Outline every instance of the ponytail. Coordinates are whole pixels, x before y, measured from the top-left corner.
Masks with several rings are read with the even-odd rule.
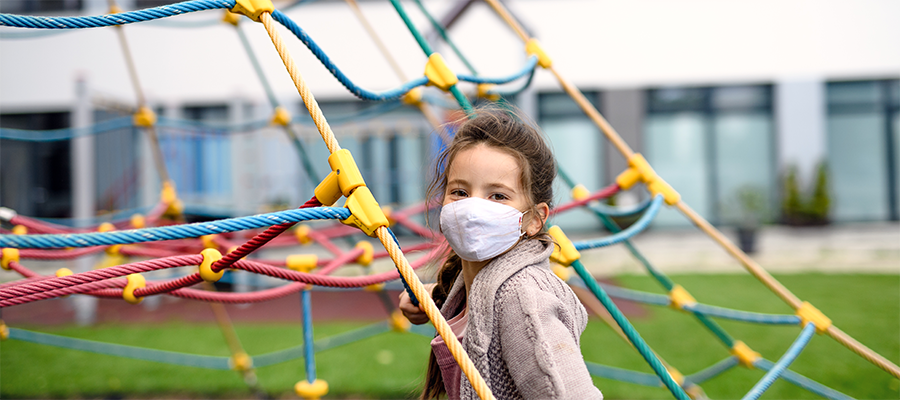
[[[461,259],[454,252],[450,251],[448,257],[438,272],[437,283],[432,292],[432,297],[438,308],[442,307],[447,299],[449,292],[460,273],[462,269]],[[427,370],[425,378],[425,383],[423,391],[420,397],[422,400],[435,399],[446,392],[441,372],[435,356],[434,352],[430,351]]]

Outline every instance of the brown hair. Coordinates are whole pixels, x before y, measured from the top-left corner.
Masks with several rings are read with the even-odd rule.
[[[460,152],[482,144],[495,148],[512,156],[517,162],[521,172],[520,183],[524,192],[529,194],[529,209],[534,215],[538,215],[537,205],[544,202],[552,209],[553,192],[552,185],[556,175],[556,164],[552,153],[542,134],[533,123],[522,117],[516,110],[500,108],[488,105],[475,110],[473,117],[452,123],[451,127],[458,124],[458,129],[451,143],[439,156],[434,166],[433,178],[427,189],[427,199],[443,198],[447,183],[449,166]],[[449,291],[462,269],[461,259],[452,251],[448,249],[449,254],[437,274],[437,284],[433,290],[432,296],[437,306],[441,307],[447,298]],[[445,390],[441,373],[433,352],[430,353],[422,399],[438,398]],[[528,239],[550,240],[543,225],[538,233]]]

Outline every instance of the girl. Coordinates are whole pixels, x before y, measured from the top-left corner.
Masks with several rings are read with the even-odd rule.
[[[579,340],[587,322],[587,313],[568,286],[551,272],[548,261],[554,245],[544,228],[552,202],[552,185],[556,171],[553,155],[538,130],[507,112],[494,109],[480,109],[475,118],[463,122],[449,147],[440,155],[429,195],[441,193],[443,202],[440,218],[441,229],[450,247],[449,255],[440,270],[431,294],[456,335],[497,399],[602,398],[602,394],[593,385],[580,351]],[[452,357],[441,337],[437,336],[433,342],[422,399],[436,398],[446,392],[449,398],[477,399],[475,391]],[[427,316],[402,293],[399,307],[411,322],[419,324],[429,321]]]

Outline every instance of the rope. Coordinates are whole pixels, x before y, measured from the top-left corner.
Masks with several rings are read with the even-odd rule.
[[[755,400],[759,398],[794,360],[806,346],[815,332],[816,328],[814,324],[810,322],[803,329],[800,335],[781,358],[747,394],[743,398],[743,400]]]
[[[157,227],[135,230],[85,233],[81,234],[33,235],[0,235],[0,247],[27,248],[53,248],[102,246],[118,244],[127,244],[197,237],[205,235],[244,230],[274,225],[321,219],[346,219],[351,215],[347,208],[327,207],[287,210],[250,216],[215,221]]]
[[[795,385],[825,398],[837,400],[853,400],[853,398],[835,390],[818,383],[802,375],[790,370],[786,370],[781,374],[783,379]],[[765,371],[769,371],[773,368],[774,364],[770,361],[761,358],[754,363],[755,366]]]
[[[696,384],[700,384],[721,374],[738,365],[738,360],[732,356],[726,358],[703,370],[694,374],[685,377],[685,380]]]
[[[183,2],[141,10],[132,11],[121,13],[96,16],[66,17],[45,17],[8,14],[0,14],[0,26],[27,28],[54,29],[76,29],[112,26],[147,21],[199,11],[225,8],[230,9],[235,6],[235,0],[192,0]]]
[[[739,321],[763,324],[782,325],[800,325],[801,319],[796,315],[776,315],[742,311],[702,304],[684,305],[685,310],[706,315]]]
[[[454,358],[480,398],[484,400],[495,399],[483,378],[474,365],[438,308],[425,288],[394,241],[393,236],[386,227],[379,227],[376,231],[377,236],[387,251],[410,290],[419,301],[419,305],[425,312],[447,345]]]
[[[483,84],[483,83],[494,84],[504,84],[520,78],[534,71],[537,65],[537,56],[530,56],[526,61],[525,66],[519,71],[511,75],[505,77],[493,78],[462,74],[458,74],[457,77],[460,81]]]
[[[292,20],[276,9],[270,17],[279,23],[289,30],[306,45],[313,54],[346,89],[361,99],[378,101],[393,100],[398,99],[414,88],[424,85],[428,82],[427,78],[423,76],[408,82],[397,88],[381,92],[375,92],[369,91],[360,87],[354,83],[335,65],[325,53],[312,39],[307,33]]]
[[[588,372],[593,376],[601,377],[614,380],[652,387],[661,387],[662,383],[656,375],[639,372],[598,364],[591,362],[585,362]]]
[[[646,228],[660,210],[663,200],[662,196],[658,195],[653,200],[649,208],[641,218],[630,227],[620,232],[607,237],[596,240],[579,242],[574,244],[577,250],[582,250],[608,246],[621,242],[632,237]]]
[[[299,72],[280,35],[277,31],[272,21],[273,16],[265,12],[260,15],[260,21],[264,26],[295,85],[301,97],[328,149],[331,154],[341,149],[333,133],[315,99]],[[276,10],[274,14],[288,21],[292,21]],[[284,25],[285,23],[280,20],[278,21]]]
[[[579,276],[598,299],[606,308],[641,355],[674,396],[680,400],[689,400],[688,396],[680,386],[676,383],[663,365],[639,334],[606,293],[591,275],[587,271],[579,259],[571,264]]]

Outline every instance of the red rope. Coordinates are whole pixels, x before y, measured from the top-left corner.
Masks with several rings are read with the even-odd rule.
[[[618,184],[614,183],[598,191],[584,199],[570,202],[559,206],[550,211],[552,215],[577,207],[583,206],[592,201],[607,198],[619,192],[621,189]]]
[[[100,252],[107,248],[106,246],[98,246],[94,247],[80,248],[68,250],[54,250],[32,249],[24,249],[20,250],[20,258],[23,259],[51,260],[59,260],[70,259]]]

